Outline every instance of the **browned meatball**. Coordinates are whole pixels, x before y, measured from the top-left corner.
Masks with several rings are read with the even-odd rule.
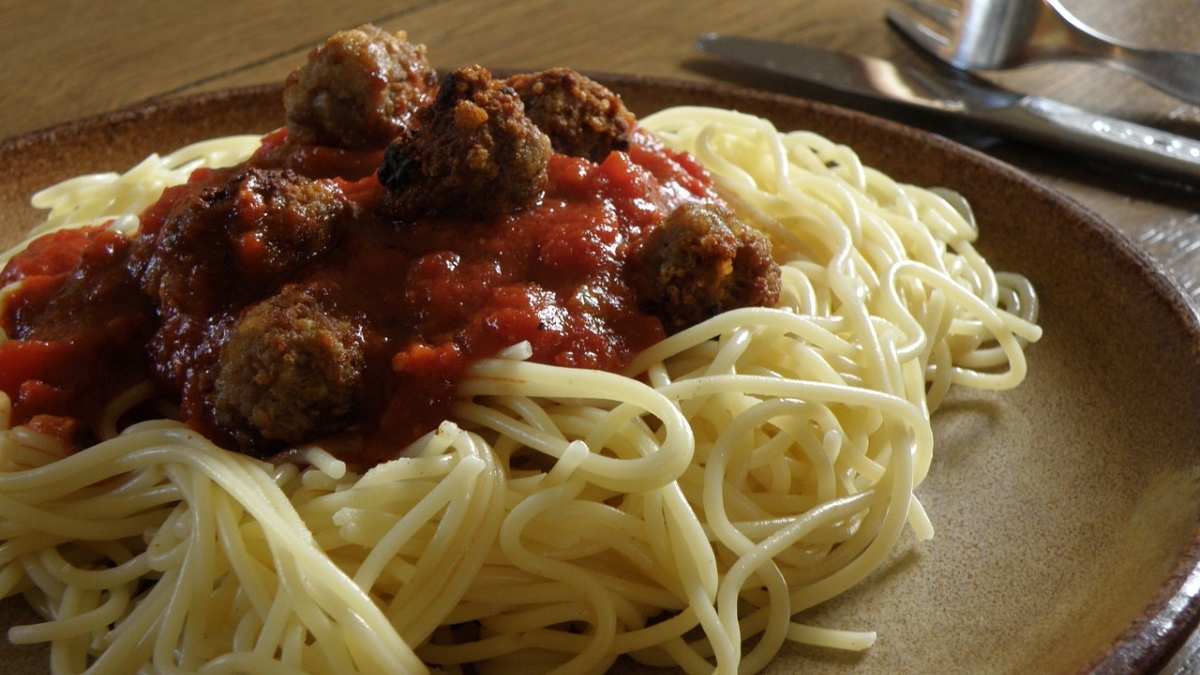
[[[780,269],[772,259],[770,242],[762,233],[746,226],[727,208],[709,203],[685,203],[677,208],[649,235],[639,248],[631,274],[632,285],[643,310],[659,317],[669,333],[677,332],[728,310],[751,306],[771,306],[778,302],[780,291]]]
[[[399,216],[443,214],[486,217],[519,210],[537,203],[547,184],[547,165],[552,152],[549,139],[525,117],[522,103],[513,90],[494,80],[485,68],[473,66],[447,74],[433,103],[417,112],[417,127],[410,138],[399,138],[388,147],[378,176],[393,197],[392,206]]]
[[[623,151],[629,148],[629,133],[634,123],[634,118],[617,95],[602,85],[568,68],[556,68],[536,73],[511,76],[507,81],[518,93],[524,103],[526,115],[550,137],[554,150],[562,154],[601,162],[613,151]]]
[[[426,60],[425,46],[407,43],[405,32],[391,34],[367,23],[355,29],[337,33],[310,52],[307,63],[291,73],[285,82],[284,99],[289,137],[297,143],[325,145],[349,149],[383,148],[406,128],[411,113],[431,97],[436,88],[437,76]]]
[[[289,286],[277,295],[247,309],[220,352],[212,396],[213,421],[235,438],[243,450],[261,454],[263,450],[303,442],[346,428],[353,420],[358,408],[365,359],[362,332],[355,324],[327,313],[312,293]]]
[[[243,284],[268,285],[280,283],[287,274],[328,251],[334,245],[341,216],[349,211],[351,205],[336,181],[301,177],[288,170],[248,169],[234,173],[224,185],[203,189],[174,207],[155,236],[141,240],[132,260],[144,290],[164,313],[208,314],[222,307],[228,297],[242,294],[232,292]]]

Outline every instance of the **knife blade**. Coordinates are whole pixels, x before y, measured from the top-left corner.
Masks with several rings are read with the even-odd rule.
[[[874,57],[844,52],[834,52],[801,45],[714,34],[702,36],[695,45],[699,51],[738,64],[849,94],[968,120],[1000,135],[1133,167],[1149,173],[1189,181],[1200,181],[1200,141],[1143,125],[1095,113],[1048,98],[1009,91],[970,74],[910,67]]]

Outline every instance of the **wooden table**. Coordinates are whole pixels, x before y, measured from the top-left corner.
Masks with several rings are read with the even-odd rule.
[[[887,0],[652,0],[519,0],[342,0],[337,2],[212,0],[202,3],[149,0],[20,2],[0,1],[0,138],[145,101],[237,86],[280,81],[314,45],[334,31],[370,21],[392,30],[406,29],[414,41],[427,43],[434,66],[445,68],[477,62],[491,67],[535,68],[561,64],[585,71],[758,84],[768,83],[695,54],[691,45],[699,34],[715,31],[850,50],[885,57],[912,59],[905,45],[886,28],[883,18]],[[1200,195],[1194,187],[1144,179],[1115,168],[1093,165],[1058,153],[939,126],[931,120],[907,119],[911,122],[969,143],[1040,178],[1109,220],[1165,266],[1193,299],[1200,301]],[[1186,135],[1200,138],[1200,108],[1182,104],[1124,75],[1081,64],[1059,64],[992,76],[1003,84]],[[1191,0],[1063,1],[1098,29],[1129,41],[1164,48],[1200,51],[1200,4]],[[1191,645],[1169,669],[1200,668],[1196,645]]]

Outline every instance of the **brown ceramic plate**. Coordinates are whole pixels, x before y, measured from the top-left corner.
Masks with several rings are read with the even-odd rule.
[[[931,474],[918,493],[938,530],[932,542],[905,541],[890,563],[862,586],[803,617],[823,625],[879,631],[878,643],[863,655],[790,647],[773,662],[770,672],[843,673],[1004,673],[1155,672],[1183,642],[1200,612],[1200,413],[1200,327],[1189,306],[1164,275],[1114,230],[1071,202],[1005,165],[931,135],[830,106],[729,88],[608,76],[604,79],[639,114],[682,103],[734,108],[772,118],[780,128],[810,128],[855,148],[866,162],[905,182],[952,187],[974,203],[982,232],[979,247],[995,267],[1029,275],[1040,291],[1045,338],[1030,349],[1030,378],[1019,390],[997,394],[959,394],[936,415],[937,448]],[[0,145],[0,233],[8,244],[38,219],[26,200],[39,187],[77,173],[125,169],[152,151],[165,152],[192,141],[219,134],[267,131],[281,124],[280,92],[274,87],[232,91],[150,105],[17,138]],[[45,672],[45,650],[5,646],[0,649],[4,672]],[[0,603],[0,624],[9,625],[29,615],[16,600]]]

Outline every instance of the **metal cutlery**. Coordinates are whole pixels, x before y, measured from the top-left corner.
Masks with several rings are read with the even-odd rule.
[[[1118,40],[1090,28],[1064,8],[1058,0],[959,0],[961,6],[953,8],[924,0],[901,0],[908,10],[888,9],[887,16],[890,24],[922,48],[953,66],[965,70],[994,70],[1024,66],[1048,60],[1076,60],[1097,62],[1142,79],[1148,84],[1186,102],[1200,105],[1200,54],[1144,49]]]
[[[1058,101],[1009,91],[972,75],[946,68],[920,68],[903,66],[869,56],[825,51],[796,44],[772,42],[716,34],[701,37],[696,46],[699,51],[740,64],[844,93],[963,119],[998,134],[1135,167],[1145,172],[1195,182],[1200,180],[1200,141],[1110,117],[1099,115]]]

